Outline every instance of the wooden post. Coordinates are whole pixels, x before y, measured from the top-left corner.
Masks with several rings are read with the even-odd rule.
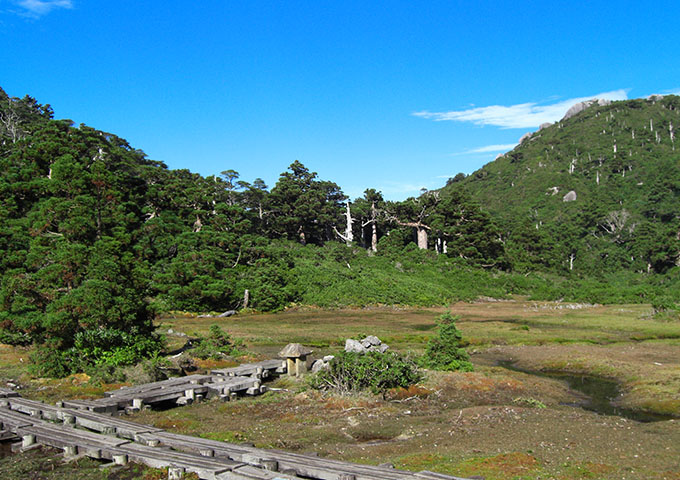
[[[126,454],[116,454],[112,456],[113,463],[116,465],[126,465],[128,461],[128,458]]]
[[[184,477],[185,469],[180,467],[170,467],[168,470],[168,480],[180,480]]]
[[[294,375],[296,374],[295,363],[295,359],[291,358],[287,358],[286,360],[287,366],[287,374],[290,375]]]
[[[69,445],[64,447],[63,448],[64,456],[66,457],[70,457],[78,455],[77,454],[77,447],[73,445]]]
[[[26,448],[36,443],[36,439],[35,435],[31,434],[27,434],[22,437],[22,448]]]

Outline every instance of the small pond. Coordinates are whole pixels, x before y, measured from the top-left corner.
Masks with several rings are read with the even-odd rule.
[[[516,367],[512,360],[498,361],[498,366],[511,370],[541,377],[554,379],[566,382],[570,389],[578,391],[587,396],[587,400],[564,404],[607,415],[613,415],[641,422],[651,422],[669,420],[675,417],[668,415],[657,414],[624,408],[615,405],[614,401],[620,394],[620,389],[616,382],[599,377],[568,374],[560,372],[543,372],[527,370]]]

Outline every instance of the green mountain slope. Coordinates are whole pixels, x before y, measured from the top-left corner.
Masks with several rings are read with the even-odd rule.
[[[462,180],[473,197],[486,207],[505,232],[506,249],[518,268],[548,267],[555,270],[594,273],[624,269],[646,272],[665,272],[678,262],[680,226],[680,142],[676,136],[680,124],[680,96],[655,96],[648,99],[639,99],[600,105],[595,102],[575,115],[535,132],[514,149]]]

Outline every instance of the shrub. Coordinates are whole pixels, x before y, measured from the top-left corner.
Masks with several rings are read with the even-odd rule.
[[[226,332],[216,324],[210,325],[210,331],[208,337],[200,338],[197,340],[198,345],[191,350],[192,355],[201,359],[218,359],[225,356],[234,355],[238,355],[242,352],[238,348],[243,346],[242,340],[235,340]]]
[[[419,360],[420,366],[436,370],[455,371],[453,370],[472,371],[473,367],[469,360],[469,356],[462,346],[462,333],[456,327],[455,322],[459,317],[453,316],[448,312],[439,316],[437,323],[439,326],[438,336],[429,340],[425,353]]]
[[[31,368],[34,374],[56,377],[63,377],[71,374],[93,369],[101,369],[111,372],[119,367],[135,364],[146,358],[153,357],[159,354],[163,341],[155,335],[142,334],[134,328],[127,332],[112,328],[94,328],[77,332],[73,341],[73,346],[67,349],[62,348],[59,341],[52,339],[39,345],[32,357],[33,364]]]
[[[678,310],[678,305],[676,305],[673,299],[667,296],[662,296],[655,298],[652,302],[652,307],[655,314],[660,313],[666,312],[674,310]]]
[[[5,344],[15,346],[25,346],[30,345],[31,341],[30,337],[27,333],[23,332],[16,332],[0,329],[0,344]]]
[[[163,357],[152,357],[154,358],[145,359],[134,365],[119,366],[117,367],[103,364],[94,366],[90,366],[85,369],[87,374],[91,377],[91,382],[98,383],[113,383],[126,382],[134,384],[143,384],[167,379],[168,377],[166,370],[171,365],[169,361]]]
[[[393,352],[380,353],[376,352],[369,352],[362,354],[354,352],[341,352],[331,361],[327,370],[323,370],[311,377],[310,383],[313,388],[323,390],[331,390],[342,393],[355,392],[369,389],[373,394],[384,393],[389,389],[401,387],[405,388],[419,381],[421,377],[417,370],[417,366],[411,361],[400,356]]]

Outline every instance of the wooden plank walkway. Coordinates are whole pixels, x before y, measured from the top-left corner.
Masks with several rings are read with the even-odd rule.
[[[82,455],[119,462],[133,461],[153,467],[169,467],[196,474],[201,478],[219,480],[286,480],[303,478],[325,480],[454,480],[458,478],[425,471],[417,473],[358,464],[276,450],[268,450],[176,434],[107,415],[89,411],[54,407],[37,402],[20,398],[11,404],[0,405],[0,421],[3,431],[9,431],[30,443],[36,442],[62,449],[69,455]]]
[[[276,373],[281,374],[286,373],[287,369],[285,360],[275,359],[260,362],[240,365],[236,367],[221,369],[217,369],[211,370],[211,374],[221,376],[254,376],[258,378],[267,378]]]
[[[239,393],[258,394],[265,390],[261,380],[285,370],[285,361],[270,360],[227,369],[215,370],[209,375],[193,375],[107,392],[103,399],[63,401],[54,406],[20,397],[14,392],[0,389],[0,440],[21,437],[23,446],[39,443],[63,449],[67,456],[84,455],[121,464],[131,461],[157,468],[168,467],[169,475],[179,475],[184,472],[195,473],[202,479],[217,480],[296,480],[301,479],[328,480],[466,480],[459,478],[427,471],[417,473],[375,466],[358,464],[277,450],[272,450],[171,433],[162,429],[136,423],[111,415],[131,406],[139,409],[145,404],[218,396],[226,400]]]
[[[107,397],[89,402],[80,407],[73,402],[64,401],[64,406],[74,408],[87,408],[94,411],[106,412],[113,410],[132,408],[140,409],[145,405],[151,405],[163,402],[189,403],[197,399],[218,396],[227,400],[238,394],[258,395],[266,391],[266,387],[261,385],[261,379],[271,375],[257,375],[257,368],[260,373],[274,371],[281,366],[281,362],[277,361],[275,366],[268,360],[263,371],[261,366],[249,365],[247,369],[241,371],[253,371],[253,376],[216,375],[194,375],[170,379],[132,387],[124,387],[117,390],[106,392]]]
[[[19,396],[20,395],[16,392],[10,389],[4,388],[0,388],[0,398],[15,397]]]
[[[194,384],[201,384],[212,380],[213,376],[211,375],[187,375],[189,376],[171,378],[166,380],[154,382],[136,386],[126,387],[122,387],[116,390],[105,392],[106,397],[127,396],[136,393],[141,393],[148,390],[152,390],[161,389],[183,385]]]

